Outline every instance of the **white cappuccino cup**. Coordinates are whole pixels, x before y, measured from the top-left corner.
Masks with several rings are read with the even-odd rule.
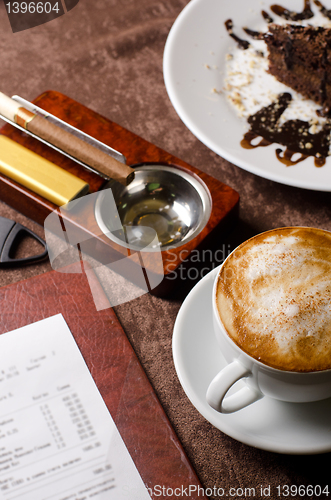
[[[275,229],[258,235],[243,243],[229,255],[220,268],[213,287],[213,321],[215,334],[223,355],[228,364],[210,382],[206,396],[208,404],[221,413],[235,412],[266,396],[283,401],[300,403],[320,400],[331,397],[331,232],[314,228],[291,227]],[[245,386],[228,396],[228,392],[240,379],[245,382]]]

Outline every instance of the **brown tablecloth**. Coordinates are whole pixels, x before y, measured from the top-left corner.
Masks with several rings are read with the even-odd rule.
[[[0,43],[1,91],[9,95],[17,94],[29,100],[49,89],[58,90],[116,122],[169,152],[226,183],[238,191],[241,197],[239,221],[220,243],[231,249],[248,237],[265,230],[286,225],[307,225],[331,230],[331,195],[282,185],[253,175],[227,162],[205,147],[182,123],[169,101],[163,81],[162,62],[163,50],[168,33],[177,16],[186,4],[187,0],[81,0],[77,6],[65,15],[44,25],[13,34],[2,3],[0,5]],[[223,488],[226,495],[233,488],[242,488],[234,498],[250,496],[247,488],[256,488],[255,497],[261,498],[260,486],[271,486],[271,495],[264,498],[278,498],[276,485],[319,484],[323,486],[329,483],[329,472],[323,465],[331,455],[303,456],[282,455],[255,449],[236,441],[215,428],[201,416],[186,397],[177,378],[172,360],[171,343],[173,326],[180,305],[194,282],[186,280],[172,297],[160,299],[147,294],[115,309],[118,316],[158,396],[202,483],[205,488]],[[47,261],[39,265],[0,271],[0,283],[3,286],[52,269]],[[0,202],[0,215],[14,219],[28,226],[42,236],[44,229]],[[28,241],[21,252],[29,252],[30,245]]]

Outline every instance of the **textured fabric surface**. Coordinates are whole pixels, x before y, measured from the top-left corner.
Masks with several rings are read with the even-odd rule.
[[[65,15],[44,25],[13,35],[2,2],[0,6],[0,44],[1,91],[9,95],[17,94],[29,100],[49,89],[58,90],[116,122],[169,152],[226,183],[238,191],[241,197],[239,221],[228,235],[215,244],[231,250],[247,238],[265,230],[287,225],[307,225],[331,230],[331,198],[329,193],[322,193],[285,186],[258,177],[242,170],[216,155],[195,138],[179,119],[168,98],[163,80],[162,63],[164,45],[170,28],[187,1],[183,0],[81,0],[77,6]],[[184,280],[182,285],[172,297],[160,299],[147,294],[127,304],[116,307],[116,312],[133,346],[203,485],[207,488],[222,487],[227,492],[232,488],[270,486],[276,499],[276,485],[325,484],[330,481],[322,462],[330,456],[288,456],[262,451],[237,442],[210,425],[195,409],[184,394],[176,375],[172,360],[171,343],[173,325],[182,301],[195,282]],[[0,270],[0,282],[1,286],[37,275],[51,269],[48,262],[38,265],[10,270]],[[42,235],[44,229],[0,202],[0,215],[17,220]],[[30,242],[21,251],[30,252]]]

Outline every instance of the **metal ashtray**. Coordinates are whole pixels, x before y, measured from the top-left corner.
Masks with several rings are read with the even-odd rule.
[[[178,247],[187,243],[199,234],[208,222],[211,213],[212,203],[208,188],[198,176],[180,167],[175,167],[158,164],[141,165],[135,168],[135,178],[127,187],[117,183],[109,184],[112,190],[113,198],[108,195],[109,190],[101,191],[96,201],[95,208],[95,215],[97,223],[104,234],[113,241],[118,244],[134,250],[164,250]],[[120,228],[114,217],[114,200],[117,210],[116,216],[120,221]]]

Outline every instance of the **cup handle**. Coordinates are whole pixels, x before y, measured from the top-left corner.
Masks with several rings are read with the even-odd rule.
[[[235,412],[262,398],[263,394],[259,391],[247,386],[230,396],[225,397],[229,389],[239,380],[246,377],[251,374],[250,370],[246,368],[239,362],[235,360],[220,371],[214,378],[207,389],[206,398],[209,405],[220,413],[230,413]]]

